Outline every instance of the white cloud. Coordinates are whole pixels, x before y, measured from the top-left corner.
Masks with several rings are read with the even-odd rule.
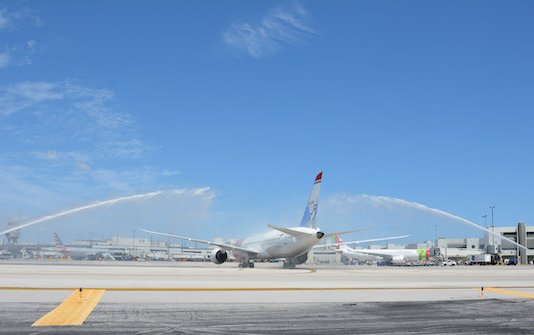
[[[255,58],[266,56],[277,52],[284,47],[289,46],[297,46],[303,44],[307,39],[315,34],[309,23],[309,14],[301,6],[295,5],[290,7],[273,9],[262,19],[260,23],[254,24],[244,22],[232,24],[223,34],[224,43],[229,46],[237,49]]]
[[[42,102],[46,102],[63,99],[63,95],[58,88],[58,84],[54,83],[38,82],[25,82],[7,87],[0,88],[0,116],[6,116],[18,112]]]
[[[39,160],[47,162],[53,164],[54,167],[59,168],[69,168],[73,166],[77,169],[74,171],[82,171],[87,172],[92,170],[92,165],[88,162],[91,160],[90,155],[82,153],[76,152],[59,152],[55,150],[48,150],[44,151],[35,151],[30,153],[30,157],[31,156]],[[66,172],[61,171],[60,174],[65,177],[68,177],[68,173],[72,173],[72,171]],[[37,170],[34,165],[34,170],[37,175]]]
[[[41,173],[37,173],[33,167],[29,167],[13,164],[8,165],[0,163],[0,182],[2,186],[0,189],[0,211],[2,215],[11,216],[15,216],[19,215],[32,216],[37,212],[47,208],[56,209],[58,205],[60,206],[68,203],[68,195],[58,192],[47,183],[48,179],[43,179],[44,175]]]
[[[82,171],[87,171],[85,172],[91,171],[92,167],[88,163],[81,161],[77,161],[75,162],[78,169]]]
[[[3,52],[1,53],[0,54],[0,68],[7,67],[10,63],[10,54],[7,52]],[[0,109],[0,113],[2,112]]]
[[[35,152],[34,155],[36,157],[39,159],[50,161],[56,161],[60,159],[60,156],[58,152],[54,150],[47,150],[49,151],[41,152]]]
[[[105,89],[96,89],[84,87],[67,82],[24,82],[6,87],[0,87],[0,124],[5,129],[12,129],[11,134],[28,143],[43,145],[68,146],[70,151],[72,146],[85,147],[90,146],[94,156],[121,158],[139,158],[149,149],[136,135],[135,122],[131,114],[121,111],[115,102],[113,92]],[[24,122],[19,120],[24,117]]]
[[[0,30],[5,29],[7,29],[10,25],[11,21],[6,10],[4,9],[0,9]]]
[[[42,24],[40,19],[31,9],[23,8],[19,8],[15,11],[4,7],[5,8],[0,8],[0,30],[13,30],[18,28],[22,26],[28,25],[41,26]]]
[[[33,39],[27,39],[26,42],[21,41],[8,43],[4,42],[0,51],[0,68],[4,68],[8,66],[17,66],[28,65],[32,63],[30,56],[37,52],[37,42]],[[22,9],[17,11],[12,11],[5,8],[0,8],[0,33],[8,33],[28,24],[32,24],[36,26],[41,26],[40,21],[38,17],[33,14],[31,10]]]
[[[100,146],[101,152],[107,154],[105,155],[121,158],[138,158],[142,156],[148,150],[148,146],[144,145],[140,140],[132,138],[133,139],[112,140],[105,142]]]
[[[14,163],[12,158],[5,155],[0,156],[0,215],[15,215],[36,216],[35,212],[45,211],[50,212],[66,207],[89,201],[117,196],[144,192],[173,187],[174,183],[167,183],[167,170],[152,166],[140,167],[134,167],[126,169],[95,169],[87,162],[79,160],[74,160],[74,155],[70,153],[57,153],[60,159],[52,164],[28,164],[24,165]],[[210,188],[199,188],[190,191],[192,195],[201,195],[209,199],[213,193]],[[72,169],[71,164],[76,164],[76,169]],[[56,153],[50,152],[50,156],[54,157]],[[42,153],[44,157],[47,153]]]
[[[87,177],[92,184],[99,185],[103,188],[111,189],[125,193],[134,191],[138,189],[145,189],[153,187],[158,184],[161,177],[168,177],[164,175],[165,170],[161,171],[158,167],[146,166],[142,167],[136,167],[125,170],[113,169],[93,169]]]
[[[30,56],[35,53],[37,49],[35,41],[30,41],[25,44],[20,44],[15,46],[11,46],[5,47],[3,51],[0,51],[0,68],[4,68],[10,66],[19,66],[28,65],[32,63]]]
[[[139,228],[155,229],[172,232],[182,232],[193,235],[205,235],[206,231],[215,230],[212,223],[212,206],[215,199],[215,193],[208,188],[191,188],[189,189],[174,189],[158,191],[159,195],[143,200],[123,201],[112,206],[108,205],[97,207],[70,215],[38,224],[24,230],[22,234],[24,241],[45,241],[52,238],[52,233],[58,230],[67,241],[74,238],[88,238],[91,233],[99,232],[98,238],[102,237],[101,234],[108,238],[119,235],[150,237],[138,231]],[[147,192],[117,193],[112,195],[92,197],[78,197],[68,200],[55,197],[55,192],[48,192],[39,188],[33,188],[25,201],[19,203],[16,211],[11,207],[1,211],[0,222],[9,222],[23,213],[29,220],[90,204],[94,204],[100,201]],[[10,196],[0,189],[0,200]],[[23,206],[32,200],[34,202],[28,206]],[[29,187],[24,183],[16,186]],[[42,207],[35,209],[34,204]],[[0,176],[0,180],[4,181],[4,176]],[[4,224],[0,224],[0,228],[4,228]],[[18,202],[24,198],[17,198]],[[4,202],[0,203],[2,209]],[[40,190],[45,192],[34,192]]]

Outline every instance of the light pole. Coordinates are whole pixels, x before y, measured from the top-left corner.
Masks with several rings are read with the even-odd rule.
[[[435,243],[434,241],[433,255],[436,255],[436,251],[438,247],[438,243],[437,230],[437,225],[434,225]]]
[[[492,231],[493,235],[492,233],[492,244],[493,246],[495,242],[494,233],[494,210],[495,206],[490,206],[491,214]]]
[[[487,229],[488,228],[487,223],[487,214],[485,214],[481,217],[484,218],[484,227]],[[487,246],[487,244],[486,246],[486,253],[488,249]],[[488,245],[489,243],[489,235],[488,237]],[[484,240],[485,245],[486,243]]]

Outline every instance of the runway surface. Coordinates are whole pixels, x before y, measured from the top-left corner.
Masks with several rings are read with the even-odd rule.
[[[48,303],[33,304],[29,303],[6,304],[0,302],[0,334],[409,334],[534,334],[534,301],[486,300],[423,302],[338,303],[305,303],[289,304],[285,303],[209,304],[151,303],[135,304],[103,303],[98,306],[83,326],[55,327],[29,327],[36,315],[42,314],[55,306]]]
[[[371,334],[375,333],[396,334],[460,333],[495,334],[534,334],[534,267],[396,267],[392,268],[360,267],[280,269],[280,264],[259,263],[255,269],[238,269],[235,264],[216,265],[209,263],[88,263],[80,262],[30,263],[23,264],[0,262],[0,333],[9,334],[51,333],[98,334],[125,333],[144,334],[221,333],[260,334],[284,333],[297,334]],[[79,287],[105,289],[101,300],[82,326],[52,327],[30,327],[34,322],[55,308]],[[481,298],[481,287],[485,288]]]

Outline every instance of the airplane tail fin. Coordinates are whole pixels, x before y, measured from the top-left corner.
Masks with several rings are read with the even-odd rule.
[[[341,236],[337,235],[335,236],[336,242],[336,249],[340,249],[340,247],[343,243],[343,240],[339,237]]]
[[[61,240],[57,232],[55,232],[54,235],[54,242],[55,246],[61,249],[65,249],[66,248],[62,241]]]
[[[429,260],[431,257],[431,253],[429,249],[418,249],[417,251],[418,257],[420,261],[427,260]]]
[[[322,172],[320,172],[315,178],[314,184],[306,207],[304,213],[300,226],[303,227],[316,228],[316,218],[318,202],[320,192],[320,188],[322,180]]]

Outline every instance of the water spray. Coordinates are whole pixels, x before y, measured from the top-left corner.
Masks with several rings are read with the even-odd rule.
[[[452,219],[472,226],[476,228],[486,232],[492,235],[507,241],[524,250],[529,252],[529,249],[522,245],[500,234],[476,224],[466,219],[461,217],[438,209],[432,208],[422,204],[401,199],[382,196],[362,195],[362,198],[377,202],[385,203],[384,202],[396,204],[406,207],[409,207],[428,212]]]
[[[20,229],[28,227],[32,225],[46,221],[52,220],[57,218],[75,213],[97,207],[109,205],[113,205],[117,203],[132,200],[138,200],[150,198],[158,195],[164,192],[162,191],[156,191],[143,194],[122,197],[99,202],[92,204],[83,206],[68,210],[63,211],[55,214],[42,217],[21,225],[9,229],[4,231],[0,232],[0,235],[6,234]]]

